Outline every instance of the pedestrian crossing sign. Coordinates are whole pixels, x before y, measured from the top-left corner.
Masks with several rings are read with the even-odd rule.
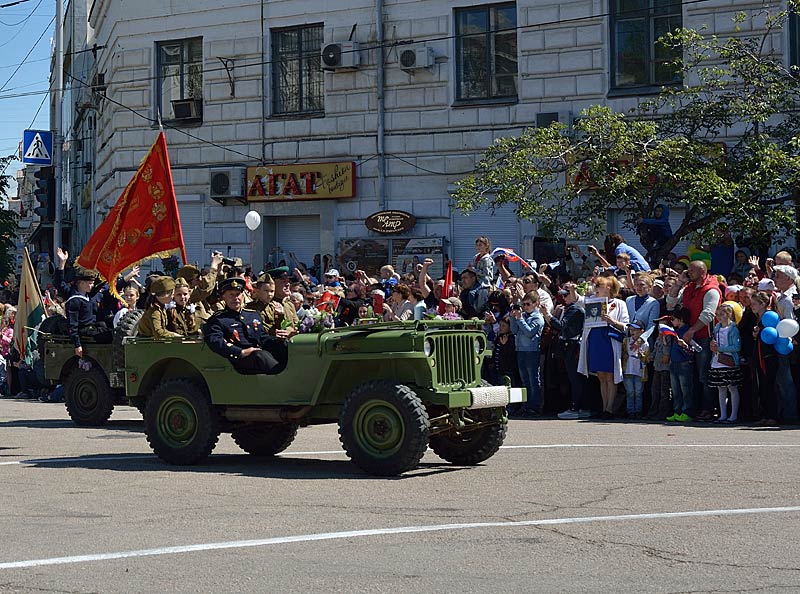
[[[48,166],[52,165],[53,145],[53,135],[51,131],[43,130],[25,130],[23,136],[23,155],[22,162],[26,164],[31,164]]]

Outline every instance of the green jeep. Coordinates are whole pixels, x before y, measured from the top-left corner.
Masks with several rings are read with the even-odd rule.
[[[489,353],[487,340],[477,321],[421,321],[399,323],[385,323],[330,329],[318,334],[299,334],[289,341],[287,368],[278,375],[242,375],[198,339],[155,339],[135,337],[124,338],[124,366],[118,369],[130,403],[144,411],[146,437],[157,456],[171,464],[193,464],[203,461],[213,451],[221,432],[229,432],[242,450],[257,456],[272,456],[288,448],[300,426],[338,422],[340,440],[349,459],[366,472],[379,475],[397,475],[416,467],[429,445],[438,456],[457,465],[475,465],[491,457],[503,443],[507,427],[506,405],[525,401],[524,389],[483,385],[480,375],[482,362]]]

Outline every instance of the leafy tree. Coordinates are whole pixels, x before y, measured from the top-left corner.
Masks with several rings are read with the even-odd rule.
[[[18,227],[18,218],[17,214],[8,209],[8,192],[12,176],[0,174],[0,200],[4,203],[0,210],[0,280],[5,280],[15,271],[16,267],[15,255],[16,251],[16,235]],[[5,171],[8,165],[15,157],[9,156],[0,159],[0,171]]]
[[[531,219],[558,237],[597,236],[605,231],[607,208],[620,208],[629,213],[624,225],[641,233],[640,219],[652,218],[656,204],[685,208],[685,216],[667,243],[647,245],[649,261],[658,262],[683,238],[713,238],[715,233],[727,231],[759,240],[785,236],[797,230],[797,204],[800,199],[800,72],[795,66],[789,71],[769,43],[787,22],[789,11],[736,14],[737,24],[749,20],[765,23],[760,34],[722,38],[692,29],[676,30],[658,42],[681,50],[683,60],[675,65],[683,71],[683,85],[664,88],[655,100],[643,102],[627,115],[599,105],[583,110],[570,131],[562,124],[524,130],[521,136],[496,139],[472,173],[459,182],[454,197],[457,207],[467,212],[482,204],[514,204],[520,217]],[[790,0],[789,10],[798,11],[798,0]]]

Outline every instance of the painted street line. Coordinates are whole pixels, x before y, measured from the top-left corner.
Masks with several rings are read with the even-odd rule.
[[[389,535],[453,531],[485,528],[514,528],[599,522],[617,522],[684,518],[733,516],[755,514],[786,513],[800,513],[800,506],[785,507],[728,509],[603,516],[560,518],[524,521],[488,522],[412,526],[311,534],[260,539],[220,542],[175,546],[136,550],[6,562],[0,563],[0,570],[16,569],[114,560],[232,549],[240,549],[307,542],[327,541]]]

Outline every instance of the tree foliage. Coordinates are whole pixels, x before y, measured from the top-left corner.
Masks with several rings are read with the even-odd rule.
[[[489,147],[473,173],[458,182],[454,198],[457,207],[467,212],[483,204],[514,204],[520,217],[533,220],[554,237],[597,237],[605,231],[607,208],[618,208],[627,213],[626,226],[636,230],[638,219],[652,217],[656,203],[686,209],[684,218],[667,244],[649,246],[648,257],[656,262],[684,238],[709,237],[721,230],[758,239],[784,237],[797,229],[796,205],[800,198],[800,70],[786,67],[781,56],[773,52],[771,42],[787,22],[788,11],[736,15],[737,24],[751,18],[764,24],[759,35],[739,35],[723,38],[692,29],[677,30],[658,41],[682,51],[683,85],[665,88],[654,100],[646,101],[627,114],[600,105],[583,110],[570,131],[562,122],[543,128],[528,128],[518,137],[499,138]],[[789,10],[797,10],[798,4],[792,0]]]
[[[18,216],[8,208],[8,193],[12,177],[8,175],[0,175],[0,201],[5,202],[5,207],[0,207],[0,280],[6,280],[16,270],[16,237],[18,226]],[[16,157],[11,156],[0,159],[0,171],[5,171],[8,165]]]

